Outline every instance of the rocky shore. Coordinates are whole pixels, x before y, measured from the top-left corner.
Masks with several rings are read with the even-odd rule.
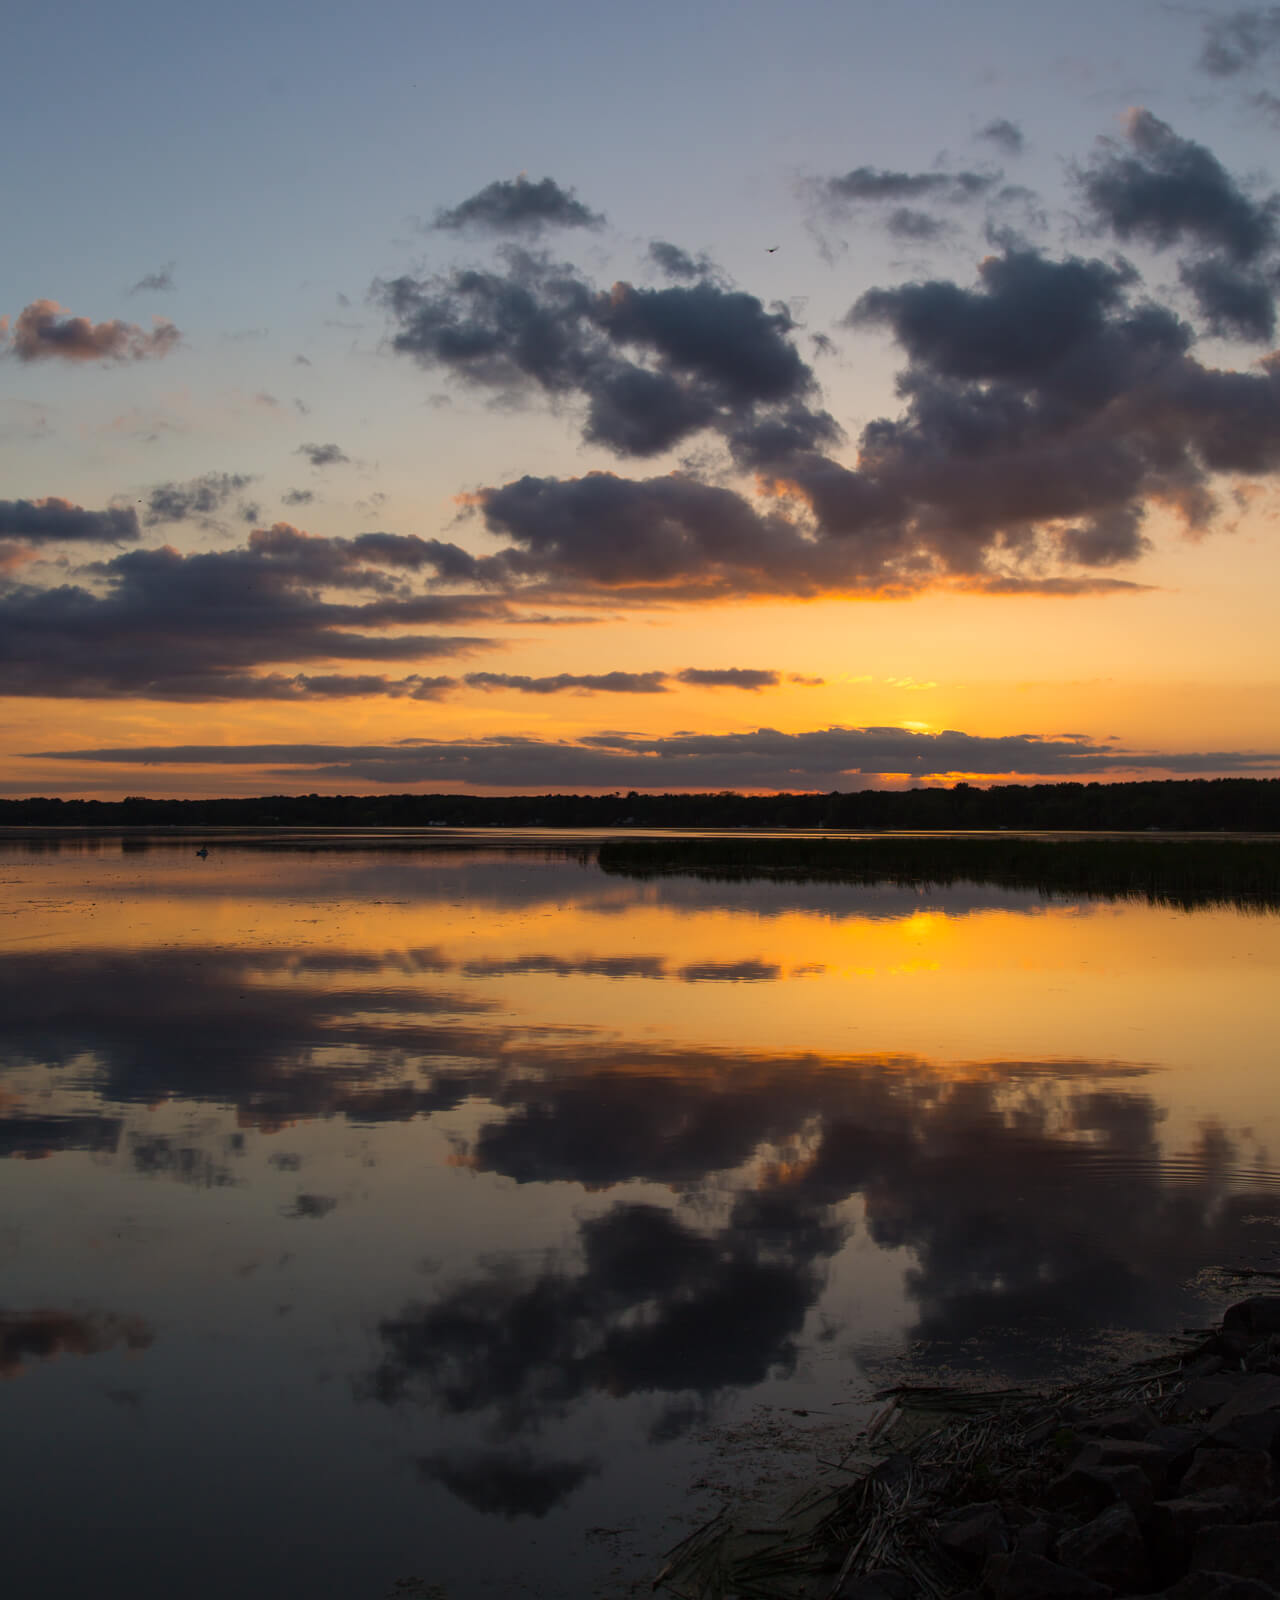
[[[1261,1295],[1231,1306],[1218,1329],[1164,1357],[1083,1385],[1034,1395],[1009,1391],[988,1395],[904,1388],[889,1392],[887,1409],[869,1426],[843,1484],[821,1484],[769,1527],[741,1528],[723,1515],[676,1548],[655,1584],[686,1600],[1034,1600],[1106,1600],[1113,1596],[1167,1596],[1169,1600],[1280,1600],[1280,1295]]]

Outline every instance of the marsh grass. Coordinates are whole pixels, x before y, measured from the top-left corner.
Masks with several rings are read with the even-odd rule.
[[[1062,1470],[1081,1442],[1076,1427],[1118,1407],[1142,1402],[1158,1413],[1182,1379],[1179,1350],[1045,1391],[1019,1389],[979,1392],[954,1388],[905,1386],[881,1392],[887,1403],[853,1442],[845,1459],[820,1478],[767,1525],[738,1523],[726,1508],[671,1550],[653,1585],[682,1600],[834,1600],[849,1578],[889,1567],[911,1578],[919,1595],[944,1600],[970,1587],[973,1578],[951,1563],[932,1537],[939,1516],[952,1506],[1004,1498],[1026,1503]]]
[[[692,876],[715,881],[770,879],[785,882],[841,882],[860,885],[883,883],[941,888],[964,882],[1033,890],[1048,898],[1089,898],[1136,901],[1185,910],[1220,906],[1268,912],[1280,909],[1280,838],[1142,837],[1065,838],[965,835],[891,835],[873,838],[760,836],[610,840],[599,847],[598,863],[605,872],[631,877]]]

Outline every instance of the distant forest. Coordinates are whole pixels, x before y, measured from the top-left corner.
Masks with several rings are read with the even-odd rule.
[[[307,795],[193,799],[128,798],[118,801],[49,798],[0,799],[0,826],[255,828],[327,828],[502,827],[716,829],[980,830],[984,829],[1233,831],[1280,832],[1280,779],[1226,778],[1112,783],[970,786],[800,794],[676,793],[550,794],[494,797],[446,794]]]

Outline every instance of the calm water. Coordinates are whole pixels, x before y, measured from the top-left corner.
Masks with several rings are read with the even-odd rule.
[[[0,844],[0,1158],[0,1481],[7,1589],[52,1600],[84,1596],[381,1600],[394,1580],[416,1574],[450,1596],[580,1597],[645,1591],[658,1554],[744,1482],[803,1475],[857,1423],[893,1359],[1018,1375],[1077,1358],[1098,1339],[1207,1321],[1223,1302],[1203,1269],[1248,1261],[1273,1266],[1280,1235],[1275,1029],[1280,918],[1216,909],[1189,913],[973,887],[943,890],[607,877],[583,851],[344,846],[292,849],[110,840]]]

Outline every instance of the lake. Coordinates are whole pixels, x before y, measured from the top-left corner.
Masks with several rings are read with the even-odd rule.
[[[600,870],[593,841],[432,837],[229,838],[123,836],[0,840],[0,1397],[6,1586],[44,1600],[261,1597],[379,1600],[409,1576],[450,1599],[645,1594],[663,1551],[735,1493],[767,1499],[845,1448],[880,1386],[916,1372],[1028,1380],[1212,1319],[1235,1294],[1222,1269],[1280,1266],[1280,1126],[1275,1089],[1280,916],[1245,907],[1180,908],[1004,887],[644,876]]]

